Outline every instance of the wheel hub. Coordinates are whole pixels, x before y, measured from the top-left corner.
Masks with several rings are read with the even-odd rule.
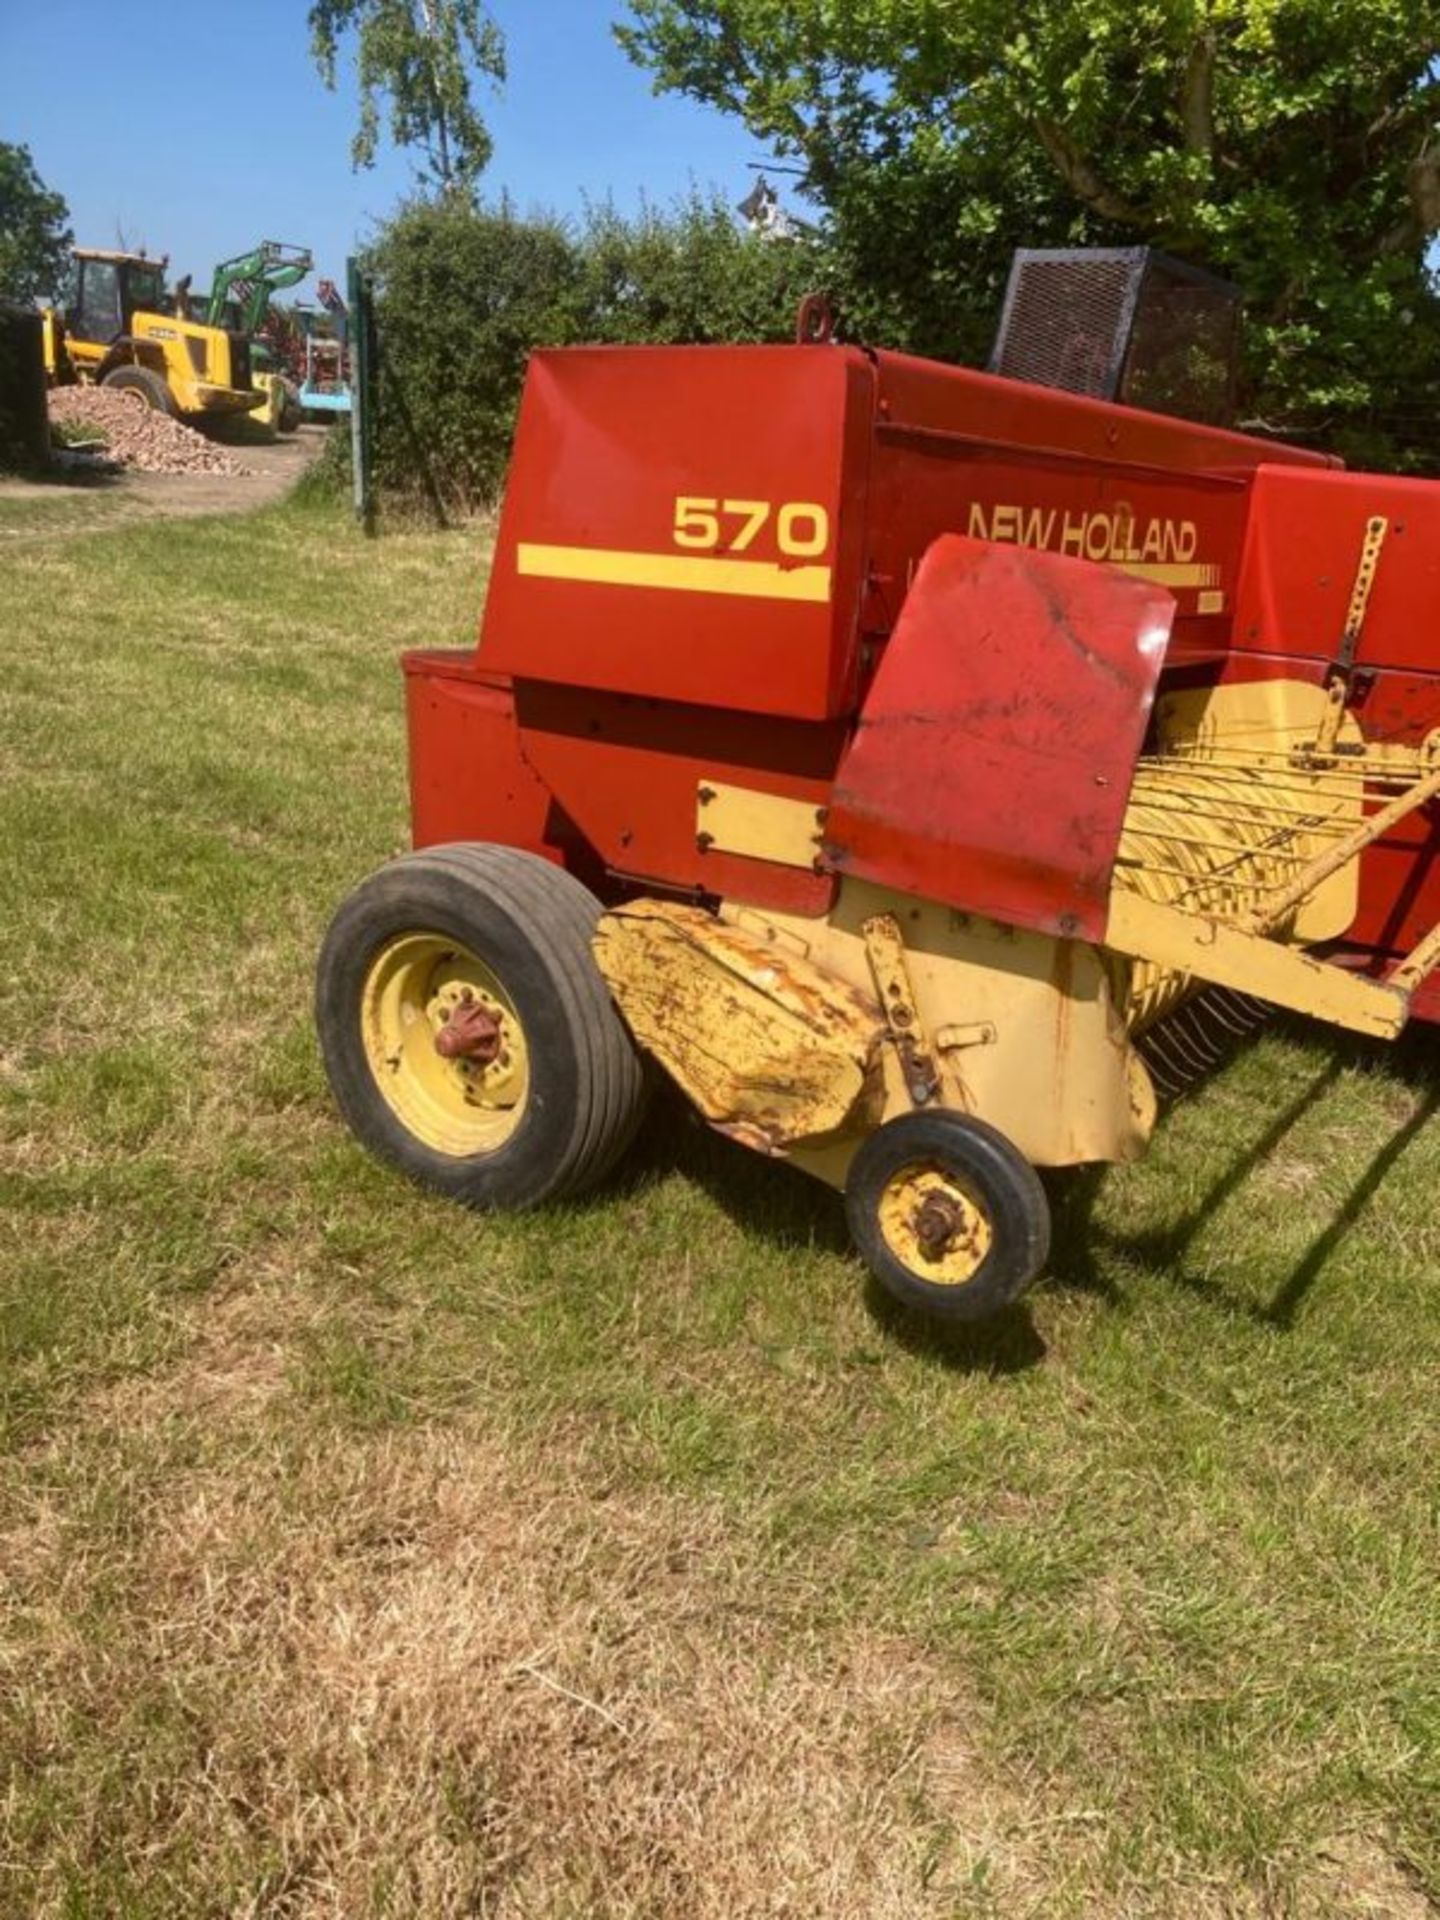
[[[940,1166],[918,1165],[900,1169],[888,1183],[880,1200],[879,1221],[887,1246],[914,1276],[942,1285],[962,1286],[975,1279],[990,1251],[993,1235],[990,1221],[980,1201],[957,1176]]]
[[[523,1024],[501,981],[475,953],[440,935],[418,931],[393,937],[375,956],[362,989],[361,1034],[377,1087],[397,1116],[418,1139],[435,1150],[460,1156],[496,1150],[512,1137],[528,1098],[529,1058]]]
[[[494,1012],[481,1000],[475,998],[469,989],[464,989],[435,1034],[434,1047],[442,1059],[471,1061],[481,1065],[489,1065],[499,1057],[502,1043],[501,1023]]]
[[[914,1214],[912,1225],[922,1253],[930,1260],[941,1260],[962,1235],[966,1224],[964,1208],[955,1197],[937,1190],[927,1193]]]

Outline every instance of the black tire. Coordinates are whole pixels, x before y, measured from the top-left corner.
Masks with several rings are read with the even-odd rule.
[[[883,1125],[863,1143],[852,1162],[845,1192],[846,1216],[855,1245],[878,1282],[904,1306],[950,1321],[977,1321],[989,1318],[1014,1302],[1044,1266],[1050,1248],[1050,1212],[1038,1174],[1001,1133],[986,1123],[941,1109],[903,1115]],[[901,1180],[934,1174],[960,1187],[983,1218],[991,1241],[970,1276],[946,1281],[925,1277],[929,1259],[914,1228],[921,1215],[911,1212],[903,1232],[913,1244],[913,1258],[902,1258],[882,1224],[882,1206]],[[963,1213],[956,1213],[950,1238],[939,1245],[933,1259],[936,1273],[951,1255],[963,1262],[967,1242]],[[943,1211],[930,1238],[946,1229]]]
[[[104,376],[101,385],[109,390],[138,395],[153,410],[174,417],[178,414],[177,406],[165,380],[151,369],[143,366],[126,364],[114,368]]]
[[[286,379],[277,426],[279,432],[289,436],[297,431],[303,420],[303,411],[299,401],[298,390],[290,380]]]
[[[563,869],[529,854],[493,845],[460,843],[434,847],[397,859],[368,878],[338,909],[323,943],[316,980],[316,1023],[331,1087],[350,1127],[364,1144],[423,1182],[477,1208],[521,1209],[577,1194],[604,1178],[630,1143],[642,1118],[646,1085],[639,1054],[616,1010],[589,948],[601,904]],[[530,1080],[513,1133],[491,1149],[466,1153],[441,1152],[407,1125],[377,1081],[361,1026],[368,982],[400,936],[429,934],[453,940],[491,972],[512,1004],[523,1032]]]

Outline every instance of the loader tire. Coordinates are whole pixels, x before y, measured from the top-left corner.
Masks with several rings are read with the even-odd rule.
[[[151,369],[143,366],[126,364],[114,368],[104,376],[101,385],[106,389],[136,396],[150,409],[174,417],[178,415],[178,409],[166,381]]]
[[[1000,1132],[981,1121],[948,1111],[906,1113],[882,1126],[862,1144],[851,1164],[845,1195],[847,1218],[855,1245],[878,1282],[904,1306],[950,1321],[981,1321],[1011,1305],[1041,1270],[1049,1252],[1050,1218],[1046,1194],[1034,1169]]]
[[[340,905],[323,943],[317,971],[315,1013],[326,1070],[342,1113],[361,1142],[420,1181],[478,1208],[522,1209],[577,1194],[602,1180],[631,1142],[642,1115],[646,1084],[641,1061],[591,955],[590,940],[602,908],[592,894],[563,869],[527,853],[488,844],[459,843],[433,847],[397,859],[368,878]]]

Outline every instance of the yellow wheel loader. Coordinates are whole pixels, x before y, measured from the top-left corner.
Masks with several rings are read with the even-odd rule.
[[[43,312],[47,375],[53,385],[83,381],[134,394],[150,407],[167,414],[200,417],[248,412],[265,405],[266,395],[252,387],[249,336],[182,318],[173,311],[164,286],[168,258],[75,248],[63,304]]]

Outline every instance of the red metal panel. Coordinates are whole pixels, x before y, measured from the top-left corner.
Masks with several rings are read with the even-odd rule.
[[[872,364],[855,350],[832,347],[567,349],[533,355],[523,399],[480,644],[481,664],[514,677],[804,719],[833,718],[853,700],[857,671],[856,636],[865,534],[864,491],[874,383]]]
[[[670,890],[728,898],[780,911],[819,916],[827,911],[834,894],[833,875],[705,849],[697,835],[697,794],[701,782],[716,781],[825,805],[846,733],[840,725],[813,725],[526,682],[515,688],[523,754],[605,865],[618,874]]]
[[[1334,661],[1341,638],[1369,517],[1384,516],[1388,523],[1356,657],[1359,667],[1411,668],[1434,673],[1440,663],[1440,487],[1432,482],[1361,473],[1309,473],[1269,466],[1256,475],[1236,612],[1235,645],[1267,653]]]
[[[948,535],[927,552],[866,699],[855,740],[840,763],[827,829],[826,853],[834,868],[1005,922],[1100,941],[1104,933],[1113,864],[1131,783],[1172,623],[1175,601],[1165,589],[1071,559]]]
[[[512,696],[503,683],[488,681],[474,670],[472,654],[438,650],[409,652],[403,658],[406,682],[413,845],[420,847],[458,840],[488,840],[557,858],[560,852],[547,831],[552,807],[550,792],[521,757]]]
[[[883,352],[877,356],[880,390],[869,494],[871,589],[865,608],[866,629],[877,636],[891,629],[922,553],[943,531],[1117,564],[1172,590],[1178,602],[1171,658],[1209,656],[1227,646],[1252,474],[1264,462],[1293,462],[1306,471],[1331,464],[1321,456],[1178,420],[913,358]]]

